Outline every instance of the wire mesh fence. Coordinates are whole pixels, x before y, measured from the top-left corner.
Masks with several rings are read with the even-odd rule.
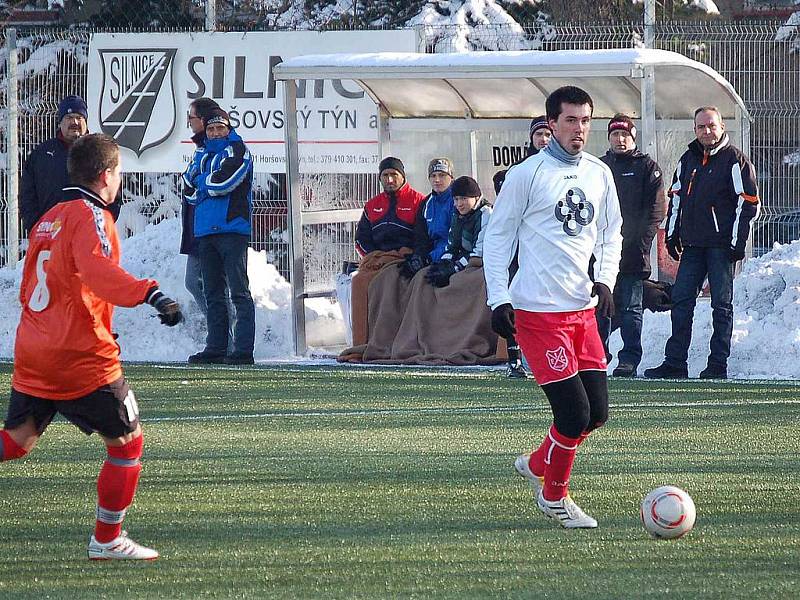
[[[795,171],[800,160],[800,82],[796,32],[782,29],[782,22],[742,23],[706,21],[694,23],[656,22],[654,46],[686,55],[715,68],[732,83],[744,100],[754,120],[751,129],[750,152],[758,171],[764,210],[753,234],[756,255],[768,250],[774,242],[786,242],[800,237],[800,181]],[[86,94],[88,49],[92,29],[22,29],[18,35],[19,160],[21,167],[33,147],[55,134],[57,104],[65,94]],[[643,28],[640,22],[600,25],[589,23],[552,24],[540,20],[522,28],[512,26],[474,27],[426,27],[419,30],[429,51],[445,52],[471,48],[536,48],[544,50],[626,48],[642,46]],[[264,251],[282,275],[289,277],[286,186],[284,174],[258,173],[254,179],[253,248]],[[179,207],[179,179],[175,173],[127,173],[124,182],[126,208],[121,225],[128,234],[147,224],[177,214]],[[305,230],[307,290],[330,289],[342,261],[354,258],[352,224],[308,225]],[[338,208],[358,208],[379,189],[376,175],[306,175],[300,185],[307,189],[305,211]],[[8,240],[6,170],[7,142],[7,67],[4,31],[0,31],[0,190],[0,258],[5,261],[5,246]],[[187,1],[186,10],[195,19],[184,28],[202,28],[203,7]],[[673,145],[678,152],[685,141],[677,135]],[[663,163],[662,167],[669,172],[675,164]]]

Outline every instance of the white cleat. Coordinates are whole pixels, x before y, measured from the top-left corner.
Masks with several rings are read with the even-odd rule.
[[[596,520],[587,514],[573,501],[569,495],[557,501],[549,501],[544,499],[540,491],[537,498],[537,506],[546,516],[557,521],[565,528],[596,528],[598,524]]]
[[[90,538],[88,548],[88,557],[92,560],[154,560],[158,558],[159,554],[156,550],[142,546],[127,537],[127,532],[123,531],[120,536],[107,543],[101,543],[97,541],[93,534]]]
[[[529,464],[530,454],[519,455],[515,460],[514,465],[516,472],[528,481],[533,488],[536,496],[537,496],[543,487],[544,478],[535,475],[530,469]]]

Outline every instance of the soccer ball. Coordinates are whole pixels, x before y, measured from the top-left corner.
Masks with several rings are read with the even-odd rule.
[[[642,501],[640,515],[645,528],[651,536],[660,539],[672,539],[681,537],[690,531],[694,526],[696,515],[695,505],[691,497],[683,490],[674,486],[662,486],[651,491]]]

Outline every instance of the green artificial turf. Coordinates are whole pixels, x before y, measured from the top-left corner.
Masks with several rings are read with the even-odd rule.
[[[89,563],[85,546],[94,522],[95,479],[104,455],[101,442],[60,421],[52,424],[30,457],[0,465],[0,598],[481,598],[594,599],[683,598],[800,598],[799,387],[788,383],[611,381],[611,421],[581,447],[571,483],[573,498],[600,522],[597,530],[566,531],[537,512],[528,485],[513,472],[513,458],[541,440],[551,419],[544,396],[532,382],[506,380],[499,371],[306,367],[206,368],[127,366],[126,374],[137,396],[145,427],[144,467],[138,495],[124,525],[133,539],[158,549],[163,557],[152,563]],[[646,536],[638,517],[640,499],[652,488],[665,484],[679,485],[693,496],[699,513],[694,531],[678,541],[657,541]],[[5,414],[10,383],[10,365],[0,365],[0,413]]]

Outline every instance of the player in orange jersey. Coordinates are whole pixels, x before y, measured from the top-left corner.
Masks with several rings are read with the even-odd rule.
[[[11,397],[4,429],[0,431],[0,461],[18,459],[30,452],[57,412],[88,434],[98,432],[107,446],[107,455],[97,482],[98,498],[95,529],[88,546],[89,559],[156,559],[159,553],[134,542],[120,529],[127,509],[132,504],[138,482],[143,441],[136,398],[123,377],[119,356],[120,349],[110,328],[114,305],[132,307],[147,302],[156,309],[164,325],[173,326],[183,320],[179,305],[160,291],[156,280],[137,279],[120,267],[120,241],[108,206],[114,201],[121,182],[120,148],[110,136],[92,133],[75,141],[68,158],[70,186],[63,189],[63,200],[47,211],[31,230],[20,293],[22,312],[16,335]]]

